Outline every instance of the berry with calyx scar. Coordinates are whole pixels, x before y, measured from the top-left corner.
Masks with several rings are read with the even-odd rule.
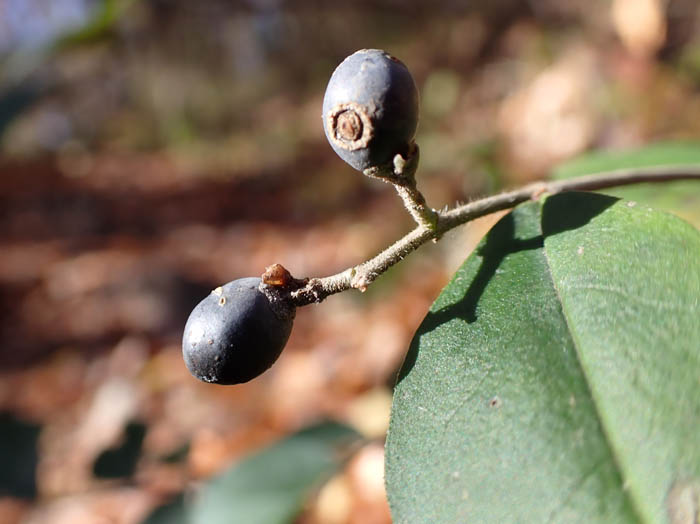
[[[363,49],[347,57],[336,69],[332,75],[326,90],[323,103],[323,119],[325,133],[333,149],[340,157],[354,168],[362,171],[366,169],[390,163],[397,154],[406,157],[410,151],[418,121],[418,92],[412,75],[402,62],[381,50],[373,49]]]

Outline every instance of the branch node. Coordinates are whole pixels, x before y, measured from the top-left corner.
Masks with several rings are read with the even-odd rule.
[[[351,281],[351,286],[356,289],[363,293],[365,292],[370,282],[368,276],[362,275],[357,274]]]
[[[589,191],[639,183],[660,182],[676,180],[700,180],[700,166],[661,166],[617,171],[546,183],[539,182],[511,191],[495,195],[438,212],[427,207],[422,194],[417,190],[412,166],[417,164],[417,146],[412,157],[394,159],[393,167],[383,168],[386,176],[378,176],[379,169],[366,170],[365,174],[393,184],[403,199],[406,206],[418,224],[416,228],[374,257],[361,264],[325,278],[297,279],[284,272],[284,268],[271,266],[263,277],[266,282],[262,286],[270,292],[274,291],[296,306],[300,306],[322,301],[329,296],[353,288],[364,292],[377,277],[428,241],[437,242],[443,234],[458,226],[480,217],[512,208],[523,202],[540,199],[546,193],[553,194],[568,191]]]
[[[435,210],[427,206],[426,200],[422,193],[418,190],[415,175],[420,160],[420,151],[418,145],[412,142],[405,157],[400,154],[395,155],[391,163],[373,167],[362,172],[367,176],[379,179],[394,186],[399,195],[402,199],[406,208],[417,223],[421,226],[432,231],[436,230],[439,216]]]
[[[538,200],[545,194],[550,193],[554,193],[549,190],[548,184],[544,182],[537,182],[532,185],[531,194],[530,199],[534,201]]]

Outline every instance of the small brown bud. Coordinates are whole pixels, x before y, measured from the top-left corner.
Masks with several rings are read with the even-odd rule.
[[[294,280],[289,271],[280,264],[275,263],[267,267],[261,278],[263,283],[267,285],[279,287],[286,287]]]

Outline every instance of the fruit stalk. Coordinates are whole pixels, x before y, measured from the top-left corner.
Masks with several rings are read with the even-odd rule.
[[[321,278],[311,278],[305,286],[289,293],[289,300],[296,306],[301,306],[322,301],[330,295],[355,288],[363,291],[380,275],[423,244],[431,240],[437,240],[446,232],[458,226],[480,217],[499,211],[508,209],[528,200],[535,200],[543,195],[568,191],[597,190],[640,183],[654,183],[678,180],[700,180],[700,167],[690,165],[619,170],[567,180],[534,183],[515,190],[488,197],[443,211],[436,211],[437,221],[435,228],[420,223],[416,228],[374,257],[361,264],[333,275]]]

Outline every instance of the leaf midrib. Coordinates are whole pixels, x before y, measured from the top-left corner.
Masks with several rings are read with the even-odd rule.
[[[596,395],[585,366],[581,357],[581,343],[577,336],[572,328],[571,319],[553,275],[542,225],[543,207],[541,202],[540,207],[540,231],[544,239],[542,250],[548,276],[555,293],[568,332],[576,353],[576,359],[594,408],[603,438],[608,449],[617,473],[621,482],[620,488],[624,496],[628,501],[640,524],[646,522],[630,489],[626,489],[624,485],[624,470],[619,457],[608,433],[606,424],[599,405],[599,400]]]

